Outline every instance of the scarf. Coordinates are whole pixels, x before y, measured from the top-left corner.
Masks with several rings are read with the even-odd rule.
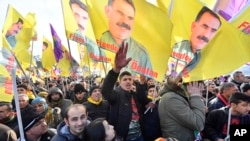
[[[7,117],[1,120],[0,119],[0,123],[4,124],[8,124],[7,123],[12,121],[16,116],[16,113],[12,112],[11,113],[11,114]]]
[[[102,102],[103,99],[101,97],[98,101],[94,101],[90,96],[87,100],[89,102],[93,104],[98,105]]]

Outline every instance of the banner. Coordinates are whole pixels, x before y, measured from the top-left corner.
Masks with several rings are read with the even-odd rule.
[[[29,23],[29,21],[24,18],[19,12],[10,5],[9,5],[5,20],[5,22],[3,26],[3,38],[2,36],[3,43],[3,47],[7,48],[7,49],[12,51],[15,55],[22,67],[25,68],[29,67],[31,56],[30,52],[28,50],[30,46],[30,41],[32,37],[32,33],[34,29],[34,23],[33,25]],[[31,20],[31,18],[28,19]],[[35,21],[35,19],[32,20]]]
[[[108,4],[108,0],[106,0],[95,2],[91,0],[87,0],[87,5],[90,19],[93,27],[96,40],[99,46],[107,51],[106,55],[110,57],[112,62],[114,62],[114,57],[116,52],[120,46],[122,42],[128,43],[128,50],[127,57],[131,57],[132,59],[127,68],[123,69],[129,71],[133,73],[137,73],[162,81],[165,75],[166,67],[162,67],[166,64],[170,51],[170,38],[172,26],[171,22],[168,19],[163,11],[149,3],[145,1],[139,0],[134,0],[129,3],[125,1],[114,1]]]
[[[74,62],[73,60],[71,65],[71,59],[72,59],[74,58],[70,58],[70,55],[68,51],[65,46],[62,45],[62,57],[59,61],[57,65],[58,68],[60,68],[60,75],[63,76],[69,76],[70,74],[71,68],[73,69],[74,66],[78,66],[77,65],[72,63]]]
[[[16,66],[14,58],[8,49],[4,48],[1,48],[0,57],[0,101],[11,102],[13,98],[13,87],[12,78],[10,73],[12,70],[16,70]]]
[[[55,56],[54,57],[54,52],[53,50],[51,41],[50,41],[45,37],[43,37],[42,55],[42,65],[43,69],[45,69],[47,71],[51,71],[53,67],[56,63]]]
[[[250,0],[245,6],[245,7],[240,10],[242,11],[238,11],[240,12],[228,22],[231,22],[229,23],[236,27],[241,31],[246,34],[250,34]]]
[[[99,48],[96,42],[95,37],[89,16],[88,9],[85,0],[62,0],[62,4],[64,20],[66,35],[68,39],[74,41],[78,43],[78,45],[72,46],[71,47],[71,48],[75,48],[77,46],[83,46],[87,48],[87,52],[85,54],[89,53],[88,54],[88,55],[92,60],[97,61],[109,61],[106,56],[105,52],[103,49]]]
[[[182,77],[184,81],[188,81],[201,80],[217,77],[221,75],[226,74],[234,70],[249,61],[250,57],[249,47],[250,41],[250,37],[244,34],[231,25],[220,16],[221,25],[218,29],[218,21],[215,15],[210,17],[206,24],[205,20],[200,20],[198,22],[194,22],[197,14],[204,6],[200,3],[196,1],[190,0],[175,0],[172,11],[171,20],[174,26],[173,28],[171,46],[175,45],[180,46],[179,42],[186,40],[183,44],[190,48],[190,52],[194,50],[191,47],[195,46],[190,44],[192,39],[197,37],[196,41],[200,41],[203,45],[199,52],[201,52],[196,54],[195,60],[191,58],[187,57],[189,55],[175,53],[171,55],[177,57],[190,61],[180,70],[184,70],[180,73],[185,73]],[[168,66],[170,74],[172,70],[177,70],[176,68],[170,69],[174,66],[170,63]],[[198,26],[194,27],[199,23],[202,28],[198,28]],[[182,65],[182,61],[178,64],[180,66]],[[200,24],[204,21],[204,24]],[[216,24],[217,26],[211,26]],[[188,67],[193,69],[187,69]],[[185,11],[189,11],[188,13]],[[212,23],[211,25],[208,23]],[[194,53],[191,55],[195,55]]]

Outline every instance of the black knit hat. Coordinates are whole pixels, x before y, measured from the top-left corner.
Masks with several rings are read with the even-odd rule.
[[[39,120],[45,117],[45,115],[43,114],[37,114],[35,109],[30,109],[25,113],[29,113],[28,114],[22,115],[22,119],[23,127],[24,131],[26,131],[33,127]],[[23,111],[22,113],[24,113]],[[26,115],[28,116],[25,116]]]
[[[97,89],[102,89],[100,87],[95,85],[96,86],[93,86],[91,87],[89,92],[89,96],[91,96],[94,90]]]
[[[155,88],[155,85],[149,85],[147,89],[148,90],[151,88]]]
[[[74,93],[76,94],[77,93],[86,92],[87,94],[87,90],[81,85],[83,84],[75,84],[74,89]]]
[[[250,84],[246,83],[245,83],[240,86],[242,87],[240,87],[242,92],[247,92],[250,88]]]

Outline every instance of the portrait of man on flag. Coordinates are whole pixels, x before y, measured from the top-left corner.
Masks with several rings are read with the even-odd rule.
[[[220,27],[221,25],[221,21],[219,16],[211,10],[205,6],[203,6],[192,23],[191,26],[191,30],[190,39],[188,40],[183,40],[179,42],[176,43],[173,47],[173,48],[172,52],[168,61],[168,70],[167,74],[176,79],[176,81],[177,81],[183,77],[185,77],[198,63],[201,58],[201,51],[209,42],[215,35],[217,31]]]
[[[19,19],[15,22],[11,24],[11,25],[7,31],[7,33],[5,35],[6,38],[11,47],[14,48],[16,44],[17,41],[16,36],[22,28],[23,26],[24,21],[20,18],[17,18]]]

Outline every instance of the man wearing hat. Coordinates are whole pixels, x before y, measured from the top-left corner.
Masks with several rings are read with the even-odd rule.
[[[87,102],[87,93],[88,91],[81,85],[83,84],[75,84],[74,89],[74,94],[73,103],[76,104],[81,104],[85,102],[86,100]]]
[[[107,119],[108,118],[109,104],[107,100],[103,100],[102,94],[101,92],[101,88],[98,86],[93,86],[90,88],[89,95],[89,96],[86,102],[82,103],[86,106],[88,113],[88,115],[91,120],[95,120],[97,118],[103,118]]]
[[[28,116],[24,119],[24,117],[22,120],[24,133],[25,135],[25,140],[28,141],[38,141],[36,140],[43,141],[50,141],[52,138],[56,133],[51,129],[49,129],[44,116],[46,115],[40,114],[40,115],[38,114],[34,111],[30,111]]]
[[[63,94],[61,90],[57,87],[52,87],[51,89],[50,87],[47,98],[49,106],[52,108],[59,107],[61,110],[61,116],[63,117],[64,112],[71,104],[72,106],[72,101],[67,99],[65,99],[63,98]]]

